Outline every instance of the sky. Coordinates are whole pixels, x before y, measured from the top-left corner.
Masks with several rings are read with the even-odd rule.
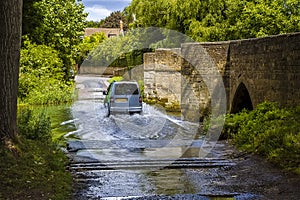
[[[131,1],[132,0],[82,0],[83,5],[84,3],[85,8],[85,12],[89,13],[87,20],[98,21],[105,18],[105,17],[109,16],[111,12],[118,11],[118,10],[122,11],[126,6],[128,6]]]

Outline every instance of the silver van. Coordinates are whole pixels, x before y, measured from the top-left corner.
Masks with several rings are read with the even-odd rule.
[[[140,91],[139,86],[137,82],[129,81],[123,81],[119,82],[112,82],[109,86],[107,90],[102,93],[107,96],[104,99],[104,105],[107,109],[107,115],[109,116],[110,114],[117,113],[141,113],[142,111],[142,97]]]

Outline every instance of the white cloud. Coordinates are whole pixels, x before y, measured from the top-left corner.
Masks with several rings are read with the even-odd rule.
[[[90,21],[90,20],[95,21],[99,21],[110,15],[112,11],[102,6],[96,5],[95,5],[91,7],[85,7],[85,12],[89,13],[88,14],[87,20]]]

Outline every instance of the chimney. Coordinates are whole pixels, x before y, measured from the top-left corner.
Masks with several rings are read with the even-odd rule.
[[[121,21],[120,19],[120,34],[124,36],[123,23],[122,19]]]

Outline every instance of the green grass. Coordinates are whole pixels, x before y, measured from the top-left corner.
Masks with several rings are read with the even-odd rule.
[[[65,165],[67,160],[64,154],[52,144],[45,144],[44,142],[21,139],[18,144],[14,145],[18,150],[18,152],[11,151],[11,148],[1,147],[0,152],[0,167],[1,171],[0,176],[1,181],[0,184],[0,197],[7,199],[68,199],[71,193],[71,187],[72,177],[65,169]]]
[[[0,199],[69,199],[72,188],[72,176],[66,169],[66,167],[68,160],[65,154],[59,149],[57,144],[52,140],[51,133],[51,126],[50,119],[43,113],[35,114],[30,110],[26,110],[18,119],[19,135],[14,142],[8,141],[3,145],[0,145]]]

